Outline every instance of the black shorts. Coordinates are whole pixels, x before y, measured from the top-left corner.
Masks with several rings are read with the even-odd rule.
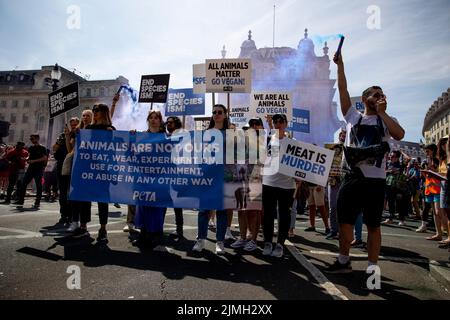
[[[363,213],[363,222],[369,227],[380,227],[384,205],[385,193],[385,179],[373,178],[366,178],[359,175],[355,175],[347,174],[343,180],[337,195],[337,210],[338,222],[341,224],[349,224],[354,225],[360,213]]]

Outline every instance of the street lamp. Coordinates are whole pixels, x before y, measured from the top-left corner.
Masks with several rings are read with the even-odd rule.
[[[58,83],[61,77],[61,72],[59,67],[57,63],[56,63],[51,72],[52,87],[53,91],[56,91],[58,88]]]
[[[58,89],[58,84],[61,77],[61,72],[59,67],[57,63],[56,63],[51,72],[52,90],[55,91]],[[47,149],[51,149],[52,136],[53,132],[53,125],[54,119],[50,117],[49,122],[47,138]]]

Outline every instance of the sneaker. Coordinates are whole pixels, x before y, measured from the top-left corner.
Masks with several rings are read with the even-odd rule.
[[[236,237],[233,236],[230,229],[227,229],[225,236],[225,240],[236,240]]]
[[[214,221],[210,220],[208,223],[208,227],[211,229],[215,228],[216,227]]]
[[[405,226],[406,225],[404,221],[400,221],[398,224],[398,226]]]
[[[182,238],[183,237],[183,233],[179,231],[176,230],[172,232],[169,236],[170,238],[174,239],[178,238]]]
[[[128,223],[124,226],[123,231],[124,232],[129,232],[134,230],[135,228],[134,224],[130,223]]]
[[[271,254],[271,256],[275,257],[280,258],[283,256],[283,246],[281,244],[277,243],[274,249]]]
[[[263,255],[271,255],[272,251],[272,243],[266,242],[265,243],[263,251]]]
[[[77,229],[79,228],[79,222],[72,222],[71,224],[70,222],[69,228],[68,226],[67,232],[73,232]]]
[[[386,220],[381,223],[383,224],[394,224],[395,222],[391,219],[387,218],[389,219],[386,219]]]
[[[40,203],[34,203],[32,207],[33,208],[37,210],[39,210],[40,206]]]
[[[326,267],[325,272],[334,274],[345,273],[351,273],[352,271],[352,269],[350,261],[344,264],[339,263],[338,259],[331,265],[327,268]]]
[[[246,243],[246,244],[244,248],[244,250],[249,252],[252,251],[256,250],[258,248],[256,243],[254,242],[256,241],[250,240]]]
[[[365,248],[366,246],[366,244],[361,240],[353,240],[350,245],[351,245],[352,248]]]
[[[216,251],[215,251],[217,255],[221,255],[225,254],[225,250],[223,241],[217,241],[216,246]]]
[[[197,240],[192,250],[195,251],[200,252],[204,249],[205,243],[204,245],[205,240],[204,239],[201,239]]]
[[[17,200],[19,201],[14,201],[13,203],[14,205],[23,206],[24,205],[24,201],[21,201]]]
[[[420,233],[426,233],[427,231],[427,227],[423,225],[421,226],[417,229],[416,228],[415,232]]]
[[[328,233],[325,239],[328,240],[334,240],[339,239],[338,234],[336,233],[331,232],[329,233]]]
[[[89,236],[89,231],[88,233],[87,229],[79,228],[77,228],[72,235],[73,238],[81,238],[87,236]]]
[[[246,240],[239,239],[237,240],[230,245],[233,248],[241,248],[246,246],[247,242]]]
[[[311,226],[311,227],[306,228],[304,231],[307,232],[315,232],[316,230],[316,228]]]
[[[108,243],[107,234],[107,233],[106,229],[99,229],[98,233],[97,242],[101,242]]]

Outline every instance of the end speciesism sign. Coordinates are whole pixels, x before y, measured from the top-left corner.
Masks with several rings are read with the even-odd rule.
[[[143,75],[141,78],[141,82],[138,103],[166,103],[169,88],[169,84],[170,74],[161,74],[157,75]]]
[[[50,118],[53,118],[79,106],[79,86],[77,81],[73,83],[68,85],[64,87],[52,92],[48,94],[49,102],[49,110]]]

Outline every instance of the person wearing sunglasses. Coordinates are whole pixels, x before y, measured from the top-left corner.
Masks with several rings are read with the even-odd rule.
[[[227,210],[217,210],[216,213],[217,222],[216,239],[216,254],[221,255],[225,254],[224,242],[227,229]],[[198,238],[192,250],[195,251],[200,252],[204,249],[208,231],[209,214],[211,210],[199,210],[198,217]],[[208,129],[208,130],[215,129],[223,131],[224,130],[229,129],[229,121],[227,115],[227,111],[226,107],[220,104],[213,105],[212,115]]]
[[[263,226],[264,244],[263,255],[270,255],[274,257],[282,258],[284,249],[284,243],[287,238],[291,220],[290,208],[293,202],[293,198],[296,186],[295,179],[280,173],[276,169],[272,169],[273,166],[268,166],[269,170],[264,169],[262,193],[262,202],[264,214],[263,217]],[[278,161],[279,155],[280,140],[286,138],[286,130],[288,123],[286,115],[282,114],[276,114],[271,117],[273,126],[275,132],[270,138],[267,149],[268,157],[271,165],[273,161]],[[274,248],[272,243],[274,232],[274,221],[277,215],[278,210],[279,221],[277,242]]]

